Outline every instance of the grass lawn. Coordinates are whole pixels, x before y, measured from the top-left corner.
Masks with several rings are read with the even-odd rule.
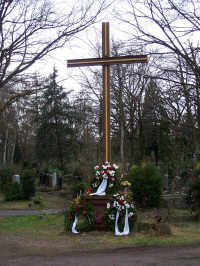
[[[60,252],[68,250],[108,249],[115,248],[130,247],[138,245],[177,245],[200,244],[200,222],[176,222],[170,223],[170,226],[172,233],[171,235],[157,235],[153,230],[136,232],[136,229],[128,236],[116,237],[113,232],[100,232],[96,231],[84,233],[77,235],[64,232],[64,214],[42,214],[44,215],[26,216],[4,218],[0,218],[0,251],[4,246],[4,241],[8,240],[20,247],[21,246],[26,254],[30,254],[30,252],[40,254],[40,252],[49,254],[49,252]],[[44,209],[61,208],[65,207],[68,201],[57,193],[37,192],[42,198],[42,206],[34,205],[32,201],[5,202],[1,193],[0,195],[0,210],[38,209]],[[155,214],[157,214],[155,210],[144,212],[139,209],[138,216],[138,222],[156,223]],[[170,213],[171,216],[181,217],[190,215],[188,210],[172,210],[171,208]],[[169,214],[169,210],[165,209],[163,210],[159,210],[161,216],[165,219]],[[27,205],[32,204],[31,208]]]
[[[61,208],[65,207],[66,203],[66,199],[65,198],[60,196],[56,193],[52,192],[51,193],[45,192],[38,192],[37,191],[36,196],[40,196],[42,199],[42,204],[38,205],[39,204],[34,204],[31,200],[29,201],[5,201],[2,193],[0,193],[0,210],[14,210],[33,209],[48,209]]]
[[[71,250],[104,249],[128,247],[139,245],[177,245],[200,244],[200,222],[184,222],[175,224],[171,224],[172,235],[165,235],[159,236],[152,232],[132,232],[129,236],[115,237],[113,232],[100,232],[96,231],[83,233],[76,235],[64,232],[64,218],[63,214],[52,214],[50,215],[43,215],[19,217],[1,218],[0,221],[0,239],[1,241],[4,237],[14,239],[16,241],[20,240],[20,245],[26,242],[26,246],[33,248],[34,245],[38,251],[43,244],[43,250],[55,250],[55,248],[59,250]]]

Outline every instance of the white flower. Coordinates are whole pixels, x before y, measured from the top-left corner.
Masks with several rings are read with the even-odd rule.
[[[125,206],[126,208],[130,208],[130,204],[126,203]]]
[[[106,170],[107,169],[107,165],[103,165],[103,169]]]
[[[110,213],[109,217],[112,221],[113,220],[115,219],[115,215],[111,214]]]
[[[120,168],[115,164],[113,164],[113,167],[116,169]]]
[[[103,174],[103,178],[105,179],[109,179],[108,178],[107,174]]]
[[[116,206],[118,202],[116,201],[114,201],[113,206],[113,207],[117,207]]]
[[[133,216],[133,212],[131,212],[128,214],[128,218],[129,217]]]
[[[97,166],[94,167],[95,170],[98,170],[99,168],[98,164]]]
[[[110,188],[114,186],[113,183],[110,183],[109,186]]]
[[[125,207],[123,206],[120,208],[125,209]]]
[[[121,207],[122,209],[121,205],[119,205],[115,207],[120,211],[121,211]]]
[[[107,205],[107,209],[111,208],[110,207],[110,203],[108,201]]]
[[[114,170],[110,170],[109,172],[110,176],[114,176],[115,175],[115,171]]]
[[[100,172],[98,171],[96,171],[96,175],[100,175]]]
[[[135,207],[134,204],[131,204],[131,208],[135,209],[133,208]]]

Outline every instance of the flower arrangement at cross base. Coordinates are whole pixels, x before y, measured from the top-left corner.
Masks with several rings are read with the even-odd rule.
[[[119,228],[119,231],[123,231],[125,227],[125,225],[128,221],[127,225],[130,229],[127,234],[129,233],[137,219],[137,214],[136,207],[134,199],[131,194],[128,194],[123,192],[119,192],[119,193],[114,194],[112,199],[107,202],[107,208],[105,212],[105,222],[108,228],[109,229],[116,232],[116,226],[118,231]]]
[[[119,168],[116,164],[109,162],[103,162],[105,163],[100,163],[100,164],[94,167],[95,173],[94,172],[94,177],[91,181],[90,185],[90,189],[88,190],[88,194],[92,194],[97,192],[100,186],[102,187],[103,182],[105,182],[102,195],[105,195],[104,192],[108,194],[112,194],[119,190],[120,185],[119,181],[120,173]]]
[[[93,227],[95,219],[95,213],[91,204],[89,203],[84,195],[81,195],[72,201],[68,209],[64,212],[65,218],[65,230],[67,231],[71,231],[74,233],[78,233],[83,230],[85,231],[89,231],[93,229]],[[82,220],[82,224],[78,223],[78,219]]]

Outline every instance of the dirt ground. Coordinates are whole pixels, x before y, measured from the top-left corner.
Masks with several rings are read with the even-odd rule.
[[[81,251],[68,251],[66,247],[61,244],[56,247],[45,241],[39,243],[35,242],[26,242],[21,238],[0,236],[0,266],[41,266],[101,266],[134,266],[132,265],[140,266],[200,266],[200,245],[184,246],[160,247],[156,246],[136,247],[119,249],[103,250],[89,250],[87,246]]]

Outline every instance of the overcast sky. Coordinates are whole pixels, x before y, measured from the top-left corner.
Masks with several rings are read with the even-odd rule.
[[[36,71],[40,74],[46,76],[52,72],[54,65],[58,71],[58,81],[65,87],[69,89],[75,89],[79,88],[78,80],[76,83],[75,77],[78,73],[78,69],[67,69],[67,60],[70,59],[85,58],[94,57],[94,52],[92,46],[95,46],[98,41],[101,45],[102,23],[106,21],[110,23],[110,39],[119,40],[125,40],[127,37],[120,28],[122,29],[123,25],[118,21],[114,17],[114,10],[118,7],[119,1],[115,1],[115,3],[108,8],[105,12],[103,12],[99,18],[98,22],[87,30],[77,35],[75,39],[67,46],[52,53],[43,60],[34,65],[34,71]],[[54,0],[54,2],[59,4],[60,9],[64,5],[68,4],[68,0]]]

